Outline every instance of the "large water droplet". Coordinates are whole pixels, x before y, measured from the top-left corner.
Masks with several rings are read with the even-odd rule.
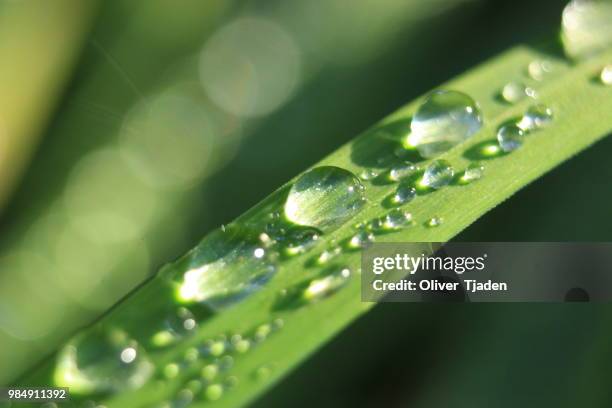
[[[325,231],[336,228],[360,211],[365,203],[364,187],[356,176],[347,170],[331,166],[323,166],[311,170],[300,176],[290,190],[285,206],[285,213],[288,220],[300,225],[309,226]]]
[[[606,65],[602,70],[600,74],[600,78],[601,82],[605,85],[612,85],[612,65]]]
[[[524,115],[518,123],[518,127],[528,132],[539,128],[544,127],[551,123],[553,119],[553,113],[552,109],[542,104],[530,106]]]
[[[504,152],[510,152],[515,150],[522,146],[524,139],[525,133],[520,127],[515,124],[511,123],[512,124],[507,124],[500,127],[497,133],[497,138],[499,145]]]
[[[480,129],[482,125],[482,119],[479,108],[474,100],[466,94],[455,91],[436,91],[429,95],[414,115],[411,124],[411,132],[408,138],[408,143],[416,148],[423,157],[432,158],[448,150],[454,146],[466,140]]]
[[[572,0],[565,8],[562,15],[562,40],[566,53],[571,57],[580,59],[589,57],[598,53],[606,49],[612,45],[612,1],[608,0]]]
[[[454,169],[447,160],[435,160],[428,165],[420,182],[423,187],[438,189],[447,185],[451,182],[454,176]]]
[[[71,392],[77,394],[88,394],[100,392],[113,392],[128,389],[135,389],[141,386],[151,377],[154,367],[148,359],[144,350],[124,332],[118,329],[106,330],[98,327],[78,335],[65,346],[59,353],[54,374],[55,385],[61,387],[69,387]]]
[[[189,270],[178,280],[177,296],[179,301],[186,302],[201,302],[216,310],[230,306],[262,288],[274,275],[277,270],[272,256],[262,247],[258,237],[235,225],[231,225],[207,236],[201,244],[189,254],[190,260]]]

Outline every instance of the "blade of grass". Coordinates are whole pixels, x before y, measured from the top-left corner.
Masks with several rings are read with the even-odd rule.
[[[552,57],[527,47],[518,47],[447,84],[442,88],[462,91],[472,96],[481,104],[485,125],[473,138],[441,155],[460,171],[476,158],[485,161],[486,175],[482,180],[465,186],[453,185],[430,194],[422,195],[404,207],[418,221],[414,227],[379,237],[379,241],[447,241],[483,214],[544,173],[612,131],[612,106],[611,89],[592,80],[598,70],[612,58],[612,51],[584,63],[570,64],[560,59],[553,61],[555,71],[544,81],[535,85],[540,101],[553,109],[555,118],[551,126],[530,134],[521,149],[506,155],[488,156],[480,153],[483,146],[493,143],[497,128],[509,119],[521,116],[533,101],[526,99],[514,105],[503,104],[495,96],[507,81],[523,78],[526,65],[533,60]],[[234,378],[239,383],[216,401],[203,401],[207,394],[197,393],[195,406],[240,406],[254,399],[340,330],[374,305],[360,302],[360,282],[354,278],[339,292],[317,303],[298,308],[278,308],[279,291],[297,286],[321,273],[320,267],[309,267],[308,260],[335,241],[341,241],[353,234],[352,224],[384,215],[389,210],[382,203],[396,186],[384,183],[368,183],[366,194],[370,204],[353,220],[332,233],[321,237],[311,253],[280,261],[277,275],[264,289],[237,305],[202,321],[196,334],[178,345],[162,351],[148,350],[161,379],[166,365],[182,362],[186,351],[220,335],[249,334],[259,325],[281,318],[284,322],[284,327],[247,352],[233,354],[234,364],[224,376]],[[387,118],[319,163],[342,167],[357,173],[371,165],[379,166],[376,159],[389,153],[406,132],[411,116],[422,99],[418,99]],[[156,277],[129,296],[99,322],[107,327],[123,327],[144,345],[149,340],[138,337],[139,329],[160,324],[159,304],[172,301],[172,291],[161,277]],[[137,390],[99,397],[98,402],[110,407],[143,407],[175,399],[188,381],[198,377],[200,368],[213,360],[208,357],[202,357],[184,367],[173,378],[150,382]],[[281,208],[289,183],[238,219],[237,223],[260,225],[271,211]],[[52,384],[54,360],[50,360],[19,383],[26,384]],[[343,252],[335,261],[357,271],[360,259],[359,252]],[[422,223],[433,216],[442,216],[446,221],[438,228],[426,228]],[[164,268],[166,272],[184,272],[185,264],[180,260]],[[269,371],[263,380],[258,374],[263,366]]]
[[[0,88],[3,92],[0,96],[0,207],[4,204],[30,157],[63,87],[87,33],[96,8],[97,0],[63,0],[54,2],[34,1],[2,2],[0,16]]]

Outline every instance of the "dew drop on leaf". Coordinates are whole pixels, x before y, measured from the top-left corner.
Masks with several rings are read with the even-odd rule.
[[[402,183],[396,189],[391,199],[392,203],[398,205],[406,204],[411,201],[416,197],[417,193],[415,188],[411,185]]]
[[[412,175],[418,170],[417,166],[410,162],[407,162],[396,165],[389,170],[389,179],[392,181],[399,181]]]
[[[248,234],[246,230],[235,225],[229,225],[224,229],[218,230],[207,236],[201,244],[189,253],[189,269],[175,280],[177,287],[177,298],[181,303],[200,302],[210,307],[214,310],[219,310],[234,304],[262,288],[276,274],[276,265],[271,254],[261,246],[261,242],[255,234]]]
[[[497,138],[500,148],[505,152],[510,152],[515,150],[519,148],[524,143],[525,131],[515,124],[511,123],[503,125],[499,128],[497,134]]]
[[[420,185],[427,188],[439,189],[449,184],[452,180],[454,176],[454,169],[447,160],[435,160],[427,166],[420,182]]]
[[[479,162],[471,162],[467,167],[461,177],[460,181],[464,184],[468,184],[480,179],[483,177],[485,168],[483,164]]]
[[[545,105],[541,104],[537,104],[529,107],[517,125],[523,130],[527,132],[540,128],[544,127],[548,125],[552,122],[553,118],[553,113],[552,109]]]
[[[482,125],[482,117],[476,102],[469,96],[461,92],[440,90],[430,94],[420,106],[411,121],[411,132],[408,138],[408,144],[416,148],[423,157],[432,158],[448,150],[454,146],[466,140],[478,131]]]
[[[83,395],[100,392],[114,392],[129,389],[135,389],[141,386],[149,379],[153,372],[153,366],[147,357],[145,350],[135,341],[131,339],[124,331],[116,329],[95,328],[74,337],[59,353],[54,372],[55,385],[59,387],[69,387],[72,393]]]
[[[345,267],[340,267],[338,268],[332,268],[325,273],[325,276],[318,277],[310,281],[308,285],[305,288],[302,294],[302,300],[309,303],[323,299],[333,294],[346,285],[351,275],[350,270]]]
[[[608,86],[612,85],[612,65],[606,65],[601,71],[600,76],[600,80],[604,85],[608,85]]]
[[[444,220],[440,217],[436,216],[431,218],[426,221],[425,225],[430,228],[434,228],[439,226],[442,225],[443,221]]]
[[[364,187],[354,174],[342,168],[331,166],[321,166],[313,169],[301,175],[295,182],[290,191],[284,208],[287,219],[295,224],[313,227],[325,232],[337,228],[360,211],[365,203]]]

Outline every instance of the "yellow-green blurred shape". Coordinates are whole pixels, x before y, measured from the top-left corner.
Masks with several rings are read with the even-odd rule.
[[[0,206],[5,202],[30,156],[37,140],[67,78],[88,29],[96,7],[97,0],[23,0],[0,2],[0,96]]]

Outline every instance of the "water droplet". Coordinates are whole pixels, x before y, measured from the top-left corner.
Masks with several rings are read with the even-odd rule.
[[[340,254],[342,250],[340,246],[335,246],[325,250],[319,255],[317,259],[317,263],[322,264],[324,264],[328,262]]]
[[[382,229],[387,230],[398,230],[406,227],[412,225],[412,215],[408,212],[404,211],[400,209],[393,209],[386,214],[382,223]]]
[[[247,352],[250,348],[251,344],[249,340],[244,338],[240,335],[235,335],[231,337],[232,348],[239,353],[243,353]]]
[[[272,321],[272,329],[275,331],[277,331],[283,328],[285,323],[284,324],[284,320],[281,318],[277,318]]]
[[[311,170],[300,176],[290,190],[285,206],[285,212],[287,219],[295,224],[314,227],[323,231],[334,229],[345,222],[361,210],[365,202],[364,187],[356,176],[347,170],[331,166],[322,166]]]
[[[236,303],[251,294],[261,289],[275,274],[276,268],[273,258],[261,247],[257,236],[249,236],[239,227],[231,225],[222,230],[218,230],[209,235],[195,250],[190,253],[190,268],[178,281],[177,297],[180,302],[201,302],[216,310],[224,308]]]
[[[221,339],[213,340],[208,340],[205,344],[206,349],[210,355],[217,357],[222,355],[226,350],[226,343],[225,338],[219,338]]]
[[[215,364],[206,364],[202,369],[200,373],[201,377],[209,381],[213,380],[217,375],[219,372],[219,367]]]
[[[411,122],[411,132],[408,138],[408,144],[415,147],[424,158],[432,158],[448,150],[454,146],[466,140],[480,129],[482,125],[482,119],[480,111],[475,101],[466,94],[455,91],[436,91],[430,94],[418,109]]]
[[[262,324],[256,328],[254,336],[255,340],[259,342],[265,340],[272,331],[272,326],[269,324]]]
[[[485,168],[483,164],[479,162],[471,162],[467,167],[461,177],[461,183],[467,184],[472,182],[478,180],[483,177]]]
[[[199,359],[200,355],[199,350],[193,347],[189,347],[185,352],[184,355],[184,360],[189,363],[191,363],[195,362]]]
[[[438,189],[448,185],[452,180],[454,176],[454,169],[447,160],[435,160],[428,165],[420,182],[421,186],[429,188]]]
[[[197,326],[197,323],[194,314],[186,308],[182,307],[171,313],[169,317],[165,321],[165,329],[160,331],[153,335],[152,344],[158,347],[166,346],[175,342],[181,338],[192,333]]]
[[[174,363],[170,363],[165,366],[163,370],[163,374],[165,378],[170,379],[174,378],[179,374],[180,370],[180,368],[178,364]]]
[[[546,75],[552,71],[552,64],[547,60],[534,60],[529,63],[527,67],[527,73],[530,78],[539,81],[543,80]]]
[[[359,175],[359,179],[366,181],[372,180],[379,176],[379,172],[377,170],[373,169],[364,169]]]
[[[535,90],[522,84],[515,82],[511,82],[502,87],[501,95],[504,100],[509,103],[514,103],[518,102],[526,97],[536,98],[537,95]]]
[[[364,248],[374,241],[375,237],[372,233],[365,230],[362,230],[353,235],[349,240],[347,244],[347,248],[353,249]]]
[[[211,384],[205,388],[204,393],[206,399],[211,401],[215,401],[220,399],[223,395],[224,390],[222,385],[220,384]]]
[[[318,278],[312,280],[304,290],[302,296],[303,301],[310,302],[318,301],[335,293],[347,283],[350,277],[350,270],[345,267],[340,268],[334,268],[329,271],[326,271],[326,276]]]
[[[399,185],[391,198],[392,203],[398,205],[402,205],[407,203],[411,201],[416,197],[417,193],[416,189],[413,186],[403,183]]]
[[[404,162],[406,163],[399,164],[393,167],[389,172],[389,179],[393,181],[398,181],[402,179],[406,178],[414,174],[418,170],[417,166],[409,162]]]
[[[525,133],[518,125],[511,123],[500,127],[497,133],[497,138],[499,145],[504,152],[510,152],[516,150],[523,144]]]
[[[552,109],[542,104],[530,106],[524,115],[518,123],[518,126],[523,130],[527,132],[543,127],[547,126],[552,121],[553,117],[553,113]]]
[[[54,375],[55,384],[60,387],[70,387],[71,392],[78,394],[89,394],[95,392],[117,391],[127,389],[134,389],[140,387],[149,379],[153,372],[153,366],[148,359],[144,350],[133,340],[128,337],[126,333],[119,329],[105,330],[101,328],[97,328],[78,335],[72,340],[60,351],[56,365]]]
[[[302,227],[293,229],[288,231],[288,237],[286,241],[286,245],[285,252],[290,256],[304,253],[314,245],[321,235],[320,231],[314,228],[308,227]]]
[[[589,57],[598,53],[608,48],[612,43],[612,10],[612,2],[607,0],[573,0],[564,8],[562,16],[562,40],[566,52],[570,57],[580,59]]]
[[[443,221],[443,220],[441,217],[435,216],[426,221],[425,225],[430,228],[434,228],[439,226],[442,225]]]
[[[601,82],[605,85],[612,85],[612,65],[606,65],[602,70],[600,74],[600,78]]]

